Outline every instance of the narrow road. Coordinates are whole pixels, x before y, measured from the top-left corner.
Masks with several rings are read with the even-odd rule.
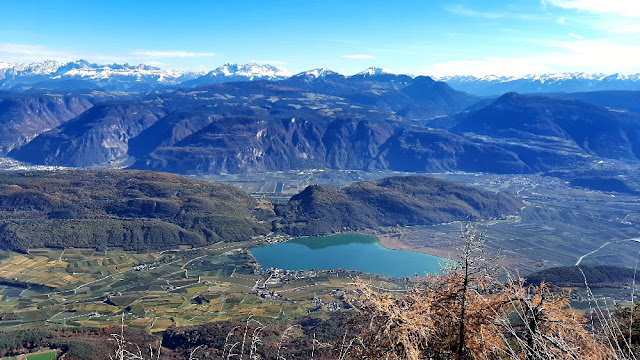
[[[580,265],[581,261],[586,257],[593,254],[598,251],[610,244],[611,243],[610,241],[605,243],[598,248],[580,257],[577,261],[575,265],[576,266]]]

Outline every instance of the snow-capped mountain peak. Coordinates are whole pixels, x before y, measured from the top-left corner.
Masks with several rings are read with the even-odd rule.
[[[225,64],[209,72],[202,76],[192,80],[184,82],[183,85],[188,86],[197,86],[218,83],[236,81],[278,80],[288,79],[291,75],[287,70],[271,65],[251,62],[243,65],[241,64],[229,63]]]
[[[514,91],[522,93],[569,92],[576,92],[606,90],[640,90],[640,74],[624,74],[620,73],[612,74],[576,72],[566,72],[564,73],[530,74],[522,76],[501,76],[491,75],[479,77],[471,76],[450,76],[440,77],[439,80],[446,82],[455,89],[464,91],[479,95],[498,95],[508,92]]]
[[[266,64],[262,65],[251,62],[243,65],[241,64],[228,63],[221,66],[208,73],[206,76],[211,77],[217,77],[221,76],[230,77],[244,77],[250,80],[266,79],[271,80],[290,77],[291,73],[281,68]]]
[[[323,78],[329,75],[337,75],[338,73],[330,70],[325,67],[322,67],[318,68],[302,72],[295,75],[297,77]]]
[[[192,79],[202,74],[199,73],[166,70],[143,64],[136,65],[120,64],[99,65],[85,60],[79,60],[71,62],[63,62],[52,60],[47,60],[42,62],[24,63],[1,63],[0,68],[0,88],[9,88],[18,85],[23,88],[32,86],[36,84],[50,84],[54,81],[65,80],[79,80],[88,86],[93,86],[112,89],[130,89],[134,81],[137,86],[147,85],[152,86],[159,83],[168,84],[178,84],[186,80]],[[50,85],[38,85],[46,87]]]
[[[353,76],[372,76],[388,74],[393,74],[392,72],[386,69],[374,66],[374,67],[367,68],[367,69],[356,74]]]

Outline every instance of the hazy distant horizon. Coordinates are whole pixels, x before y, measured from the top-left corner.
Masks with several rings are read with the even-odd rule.
[[[263,62],[234,63],[230,62],[226,62],[215,65],[209,68],[193,69],[180,69],[165,65],[158,65],[143,62],[137,63],[115,62],[95,62],[84,59],[67,60],[47,59],[40,61],[7,62],[0,59],[0,70],[3,69],[2,64],[41,64],[49,61],[63,63],[70,63],[78,61],[87,61],[91,64],[100,66],[119,65],[128,65],[134,67],[143,65],[155,67],[167,71],[188,72],[192,72],[205,74],[226,65],[248,65],[253,63],[263,66],[273,66],[287,72],[292,76],[308,71],[324,68],[327,67],[319,66],[313,67],[297,72],[290,71],[285,65],[281,65]],[[412,77],[423,76],[429,76],[438,79],[449,78],[458,76],[463,77],[467,76],[481,78],[501,77],[510,78],[545,76],[560,74],[579,74],[581,73],[591,75],[609,76],[617,74],[628,75],[635,75],[640,74],[640,68],[635,72],[585,72],[575,71],[519,74],[507,74],[503,75],[495,74],[478,75],[462,74],[454,74],[436,75],[427,73],[421,74],[417,74],[398,72],[372,64],[372,65],[352,73],[342,73],[330,68],[326,70],[334,71],[347,77],[356,75],[371,68],[380,68],[389,73],[400,75],[407,75]]]
[[[0,18],[0,62],[29,62],[50,59],[69,61],[84,59],[96,63],[142,63],[169,69],[203,71],[227,63],[266,63],[282,67],[295,74],[312,68],[325,67],[343,74],[353,74],[372,66],[382,67],[396,73],[437,76],[452,75],[517,75],[569,72],[604,73],[640,73],[636,60],[640,55],[640,25],[640,4],[622,0],[599,1],[591,0],[471,1],[410,1],[391,3],[384,1],[352,2],[330,1],[300,3],[281,0],[269,2],[251,1],[227,2],[192,1],[178,5],[148,1],[112,1],[107,4],[65,1],[5,0]]]

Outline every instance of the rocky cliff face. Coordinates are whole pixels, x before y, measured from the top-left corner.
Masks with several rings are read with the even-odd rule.
[[[233,118],[216,122],[173,146],[158,148],[134,164],[134,168],[192,174],[215,173],[234,173],[319,168],[344,169],[386,169],[404,171],[443,171],[454,170],[521,173],[531,171],[514,154],[494,146],[477,144],[458,136],[437,130],[429,130],[386,121],[374,121],[359,119],[288,118],[273,120],[264,120]]]
[[[217,84],[200,88],[151,93],[134,98],[102,99],[98,105],[9,152],[9,156],[34,164],[82,167],[110,167],[131,165],[135,168],[188,174],[235,173],[303,169],[384,169],[406,171],[457,171],[517,173],[579,167],[601,158],[635,162],[640,160],[640,115],[629,111],[591,104],[581,101],[510,93],[457,114],[428,119],[430,115],[454,112],[473,98],[453,90],[445,84],[421,77],[413,78],[389,74],[347,78],[330,74],[323,77],[294,77],[280,82],[264,81]],[[22,134],[34,134],[53,123],[52,116],[61,121],[91,105],[80,97],[59,97],[48,106],[36,95],[20,102],[26,118],[40,119],[39,128]],[[16,128],[24,130],[28,122]]]
[[[82,96],[58,95],[45,94],[39,95],[16,94],[0,92],[0,125],[2,129],[0,133],[0,154],[5,154],[15,148],[25,144],[44,131],[54,128],[84,112],[92,106],[92,99]]]
[[[16,159],[38,164],[84,167],[89,166],[110,166],[134,163],[133,168],[189,174],[220,173],[233,173],[316,168],[347,169],[385,169],[415,171],[432,171],[488,169],[492,171],[521,173],[531,171],[512,154],[497,147],[478,144],[441,130],[432,130],[417,126],[388,110],[395,98],[408,101],[405,94],[390,95],[396,80],[377,85],[370,80],[350,80],[369,83],[360,89],[370,89],[374,86],[386,89],[379,103],[367,104],[343,97],[313,92],[270,82],[220,84],[194,90],[172,92],[139,100],[105,102],[67,123],[39,136],[28,144],[10,153]],[[443,87],[436,82],[423,80],[430,87]],[[411,96],[416,97],[419,92],[414,89]]]
[[[162,105],[151,103],[128,103],[115,105],[109,104],[101,104],[94,107],[77,118],[59,127],[42,134],[32,141],[26,146],[13,151],[9,154],[16,158],[38,163],[79,167],[92,166],[112,166],[124,161],[128,158],[128,141],[166,115],[162,110]]]

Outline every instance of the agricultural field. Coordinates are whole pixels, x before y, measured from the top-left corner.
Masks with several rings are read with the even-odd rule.
[[[58,351],[54,350],[55,351],[41,352],[34,354],[25,356],[20,358],[22,360],[22,359],[27,360],[53,360],[57,358],[58,356]]]
[[[572,186],[568,180],[557,177],[534,174],[521,175],[483,174],[459,172],[425,173],[424,175],[492,191],[508,191],[527,204],[518,215],[505,220],[480,221],[478,225],[487,235],[487,247],[501,254],[501,264],[512,270],[517,270],[523,275],[550,267],[576,265],[609,265],[634,267],[640,251],[640,199],[637,195],[594,190]],[[230,174],[209,176],[205,179],[235,185],[250,193],[255,197],[283,201],[309,185],[317,184],[336,187],[343,187],[355,182],[407,174],[399,172],[383,171],[331,170],[306,170],[259,173],[241,176]],[[373,235],[393,238],[393,243],[384,245],[407,250],[420,251],[447,258],[455,258],[458,250],[460,222],[434,225],[384,229],[376,229]],[[613,174],[632,183],[640,183],[640,175],[616,163],[605,163],[594,169],[596,173]]]
[[[222,243],[203,248],[137,252],[114,249],[99,251],[92,249],[31,249],[27,254],[15,253],[0,262],[0,328],[19,327],[32,327],[44,324],[97,327],[120,324],[124,312],[127,324],[157,332],[162,331],[171,326],[188,326],[223,320],[238,320],[250,316],[273,319],[294,318],[315,310],[336,310],[342,307],[343,289],[348,289],[353,282],[353,274],[321,272],[306,275],[291,277],[286,280],[265,284],[271,276],[260,269],[246,249],[261,244],[264,239],[248,242]],[[374,277],[373,281],[384,287],[401,286],[388,279]]]
[[[292,196],[302,191],[309,185],[318,184],[340,188],[356,182],[378,179],[391,176],[406,175],[410,173],[390,171],[338,170],[313,169],[309,170],[296,170],[241,174],[227,174],[203,175],[198,177],[202,179],[220,183],[224,183],[236,186],[257,198],[265,198],[277,202],[285,202]]]

